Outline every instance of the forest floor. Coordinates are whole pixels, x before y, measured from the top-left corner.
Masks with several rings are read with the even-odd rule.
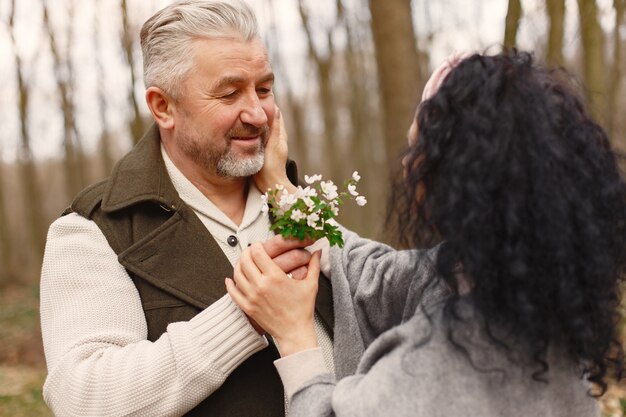
[[[0,417],[53,417],[52,413],[46,406],[42,397],[42,387],[46,372],[39,322],[39,289],[37,283],[0,288]],[[626,417],[626,387],[610,387],[608,392],[603,396],[600,402],[604,417]]]
[[[46,372],[39,322],[39,292],[38,283],[26,284],[11,286],[0,289],[0,417],[48,417],[53,415],[43,402],[42,393],[42,387]]]

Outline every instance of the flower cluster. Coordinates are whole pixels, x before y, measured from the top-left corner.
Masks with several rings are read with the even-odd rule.
[[[331,181],[323,181],[321,175],[305,176],[306,187],[298,186],[294,194],[290,194],[283,186],[277,185],[275,189],[270,189],[262,196],[264,213],[269,211],[272,218],[271,229],[285,237],[294,237],[300,240],[304,240],[308,238],[315,240],[326,237],[331,245],[343,246],[342,234],[335,219],[339,213],[339,208],[346,199],[354,199],[359,206],[365,205],[367,200],[357,192],[356,186],[360,178],[359,173],[355,171],[350,179],[345,182],[345,191],[339,192],[337,186]]]

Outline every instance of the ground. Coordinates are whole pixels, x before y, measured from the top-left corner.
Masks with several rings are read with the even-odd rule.
[[[0,417],[50,417],[53,415],[42,400],[42,387],[46,372],[40,333],[38,303],[38,284],[24,284],[0,288]],[[622,387],[611,387],[600,402],[604,417],[626,417],[626,386]]]
[[[39,296],[37,284],[24,284],[0,288],[0,417],[45,417],[53,416],[43,401],[42,394],[42,385],[46,374],[45,363],[40,335],[38,301]]]

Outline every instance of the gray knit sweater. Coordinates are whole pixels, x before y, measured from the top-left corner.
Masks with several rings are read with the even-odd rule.
[[[578,377],[573,363],[554,351],[548,353],[549,364],[548,383],[536,382],[530,376],[536,369],[508,359],[504,353],[487,341],[476,320],[470,320],[455,333],[463,340],[475,365],[487,371],[479,372],[470,363],[467,358],[450,344],[442,322],[441,303],[445,296],[445,290],[426,285],[433,273],[432,263],[435,251],[396,251],[382,244],[363,239],[352,233],[344,231],[345,245],[344,250],[331,252],[331,263],[336,322],[335,327],[335,348],[337,379],[329,374],[319,375],[303,385],[293,396],[290,409],[290,417],[309,416],[417,416],[527,417],[546,416],[556,417],[599,416],[599,411],[595,400],[587,395],[588,385]],[[462,306],[463,314],[471,315],[471,310]]]

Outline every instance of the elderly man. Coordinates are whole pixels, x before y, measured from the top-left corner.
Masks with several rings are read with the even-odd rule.
[[[277,117],[272,89],[274,78],[266,49],[259,37],[254,13],[241,0],[180,1],[159,11],[144,24],[141,33],[147,103],[156,124],[117,165],[109,178],[82,191],[63,215],[50,226],[41,279],[41,321],[48,372],[43,398],[57,416],[172,416],[189,415],[236,416],[284,416],[284,389],[271,362],[279,357],[271,338],[260,335],[226,293],[223,278],[231,277],[242,250],[254,241],[263,241],[271,236],[268,217],[261,212],[261,194],[252,179],[264,166],[264,150]],[[327,362],[332,368],[332,306],[328,283],[321,281],[316,318],[319,342],[325,349]],[[285,272],[307,262],[283,255]]]

